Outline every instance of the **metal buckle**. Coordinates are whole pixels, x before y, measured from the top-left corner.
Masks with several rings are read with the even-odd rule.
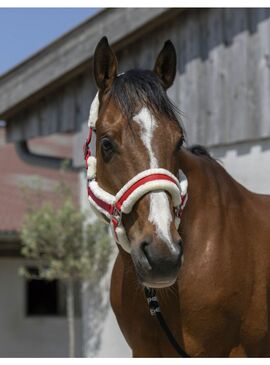
[[[160,309],[157,297],[156,298],[156,293],[154,289],[145,287],[144,289],[148,304],[150,312],[152,316],[156,316],[156,313],[161,311],[160,310]]]
[[[113,209],[111,214],[112,218],[112,221],[114,218],[115,222],[116,220],[117,226],[121,223],[122,217],[122,212],[115,206],[113,206]]]

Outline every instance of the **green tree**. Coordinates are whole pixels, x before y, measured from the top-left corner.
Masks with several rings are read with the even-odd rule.
[[[111,248],[110,237],[108,233],[107,228],[104,224],[99,222],[87,223],[87,218],[85,214],[79,210],[69,188],[63,180],[56,187],[57,197],[57,202],[45,202],[38,207],[31,205],[31,199],[27,198],[28,204],[28,212],[25,217],[22,227],[21,233],[22,245],[22,253],[25,257],[34,261],[38,269],[38,278],[49,280],[53,280],[57,279],[62,281],[66,284],[67,300],[67,313],[69,337],[69,356],[74,358],[75,354],[74,302],[74,283],[79,281],[88,280],[97,281],[101,279],[106,272],[110,258]],[[26,268],[21,268],[21,273],[28,277],[32,277]]]

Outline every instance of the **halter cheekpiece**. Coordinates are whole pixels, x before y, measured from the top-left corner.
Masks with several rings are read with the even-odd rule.
[[[132,210],[134,205],[141,197],[150,192],[157,191],[164,191],[169,193],[172,199],[174,209],[176,229],[179,226],[182,213],[187,200],[187,179],[181,170],[177,179],[170,171],[160,168],[148,169],[139,173],[130,180],[114,195],[110,194],[100,187],[96,179],[96,158],[92,156],[90,146],[93,130],[94,129],[98,118],[99,100],[97,94],[91,105],[88,125],[89,127],[89,134],[84,146],[84,156],[87,173],[87,190],[89,202],[96,214],[111,225],[115,240],[119,244],[128,252],[130,252],[130,245],[122,220],[122,214],[129,214]]]

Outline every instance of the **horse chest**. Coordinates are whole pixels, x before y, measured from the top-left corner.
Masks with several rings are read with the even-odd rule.
[[[135,357],[160,357],[164,356],[168,357],[177,355],[161,329],[156,319],[150,315],[146,299],[142,288],[138,282],[134,271],[131,266],[127,271],[120,256],[120,254],[117,259],[112,273],[111,292],[111,301],[112,307],[117,319],[120,328],[127,342],[131,348]],[[181,326],[179,308],[176,292],[176,288],[171,288],[160,292],[158,297],[162,311],[170,328],[175,335],[176,339],[180,341]]]

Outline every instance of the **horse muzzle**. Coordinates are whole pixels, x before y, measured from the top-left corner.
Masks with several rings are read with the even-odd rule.
[[[177,278],[181,264],[182,250],[182,243],[181,239],[173,243],[164,242],[155,238],[155,239],[149,236],[145,236],[138,244],[132,246],[131,255],[138,278],[142,285],[153,288],[160,288],[172,286]]]

